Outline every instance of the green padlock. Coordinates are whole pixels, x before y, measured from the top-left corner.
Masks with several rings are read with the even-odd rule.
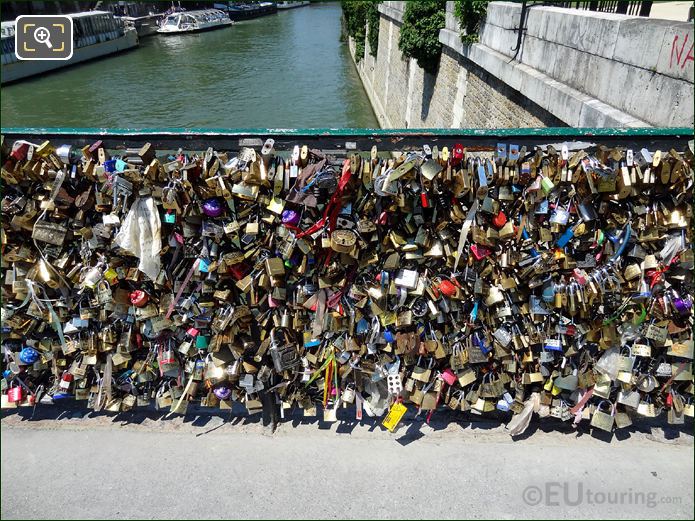
[[[196,335],[196,348],[202,350],[207,349],[208,347],[208,340],[206,336],[202,335],[198,335],[197,337]]]
[[[545,195],[548,195],[553,189],[555,185],[554,184],[550,178],[543,176],[541,180],[541,187]]]

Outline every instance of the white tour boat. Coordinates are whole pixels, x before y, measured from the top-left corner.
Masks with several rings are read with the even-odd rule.
[[[73,19],[73,54],[71,59],[63,61],[33,60],[29,61],[19,60],[15,53],[15,22],[2,22],[2,69],[1,80],[2,84],[11,82],[103,56],[108,55],[136,47],[139,43],[137,32],[134,28],[127,27],[110,12],[106,11],[91,11],[65,15]]]
[[[281,2],[277,2],[277,9],[281,10],[284,9],[288,9],[300,7],[305,6],[310,4],[310,2],[308,1],[279,1]]]
[[[179,12],[167,16],[161,23],[158,33],[165,34],[176,34],[206,31],[229,26],[233,23],[227,14],[220,10],[215,9],[202,10]]]

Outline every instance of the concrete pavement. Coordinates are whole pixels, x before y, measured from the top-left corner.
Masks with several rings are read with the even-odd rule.
[[[256,418],[227,420],[214,416],[158,421],[148,416],[122,421],[124,415],[83,418],[71,412],[62,417],[31,421],[16,414],[4,417],[1,424],[2,458],[2,518],[146,518],[447,518],[693,518],[693,438],[686,431],[634,430],[626,440],[598,439],[586,433],[537,430],[522,440],[512,441],[497,423],[481,422],[428,426],[417,420],[390,434],[374,423],[314,424],[298,421],[281,424],[275,434],[269,434]]]

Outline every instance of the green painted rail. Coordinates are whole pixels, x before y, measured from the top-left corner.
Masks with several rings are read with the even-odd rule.
[[[268,137],[275,138],[277,150],[285,150],[299,143],[330,150],[369,150],[375,143],[380,150],[406,150],[410,147],[421,147],[423,143],[449,145],[459,142],[470,149],[492,149],[499,141],[512,142],[524,147],[569,141],[579,141],[616,146],[659,148],[684,147],[693,137],[693,128],[580,128],[560,127],[493,129],[374,129],[328,128],[306,129],[268,128],[236,129],[232,128],[13,128],[0,129],[7,143],[17,139],[43,139],[80,146],[102,140],[107,148],[116,149],[140,145],[147,140],[159,149],[182,147],[191,150],[199,150],[211,146],[221,149],[235,149],[241,146],[259,146]]]
[[[117,136],[126,136],[151,134],[174,135],[245,135],[254,136],[277,135],[284,136],[311,135],[334,136],[382,136],[405,135],[448,136],[495,136],[506,137],[534,135],[539,136],[623,136],[627,135],[647,137],[652,136],[692,136],[695,129],[684,127],[662,128],[655,127],[639,128],[544,127],[540,128],[463,129],[447,128],[425,129],[382,129],[346,128],[287,129],[281,128],[166,128],[40,128],[6,127],[1,129],[3,134],[16,134],[20,133],[66,135],[95,134]]]

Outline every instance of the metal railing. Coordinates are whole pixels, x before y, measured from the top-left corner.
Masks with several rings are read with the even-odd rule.
[[[552,2],[552,5],[559,7],[571,8],[587,10],[599,12],[612,13],[646,17],[650,16],[650,13],[653,1],[619,1],[581,1],[559,2]]]

